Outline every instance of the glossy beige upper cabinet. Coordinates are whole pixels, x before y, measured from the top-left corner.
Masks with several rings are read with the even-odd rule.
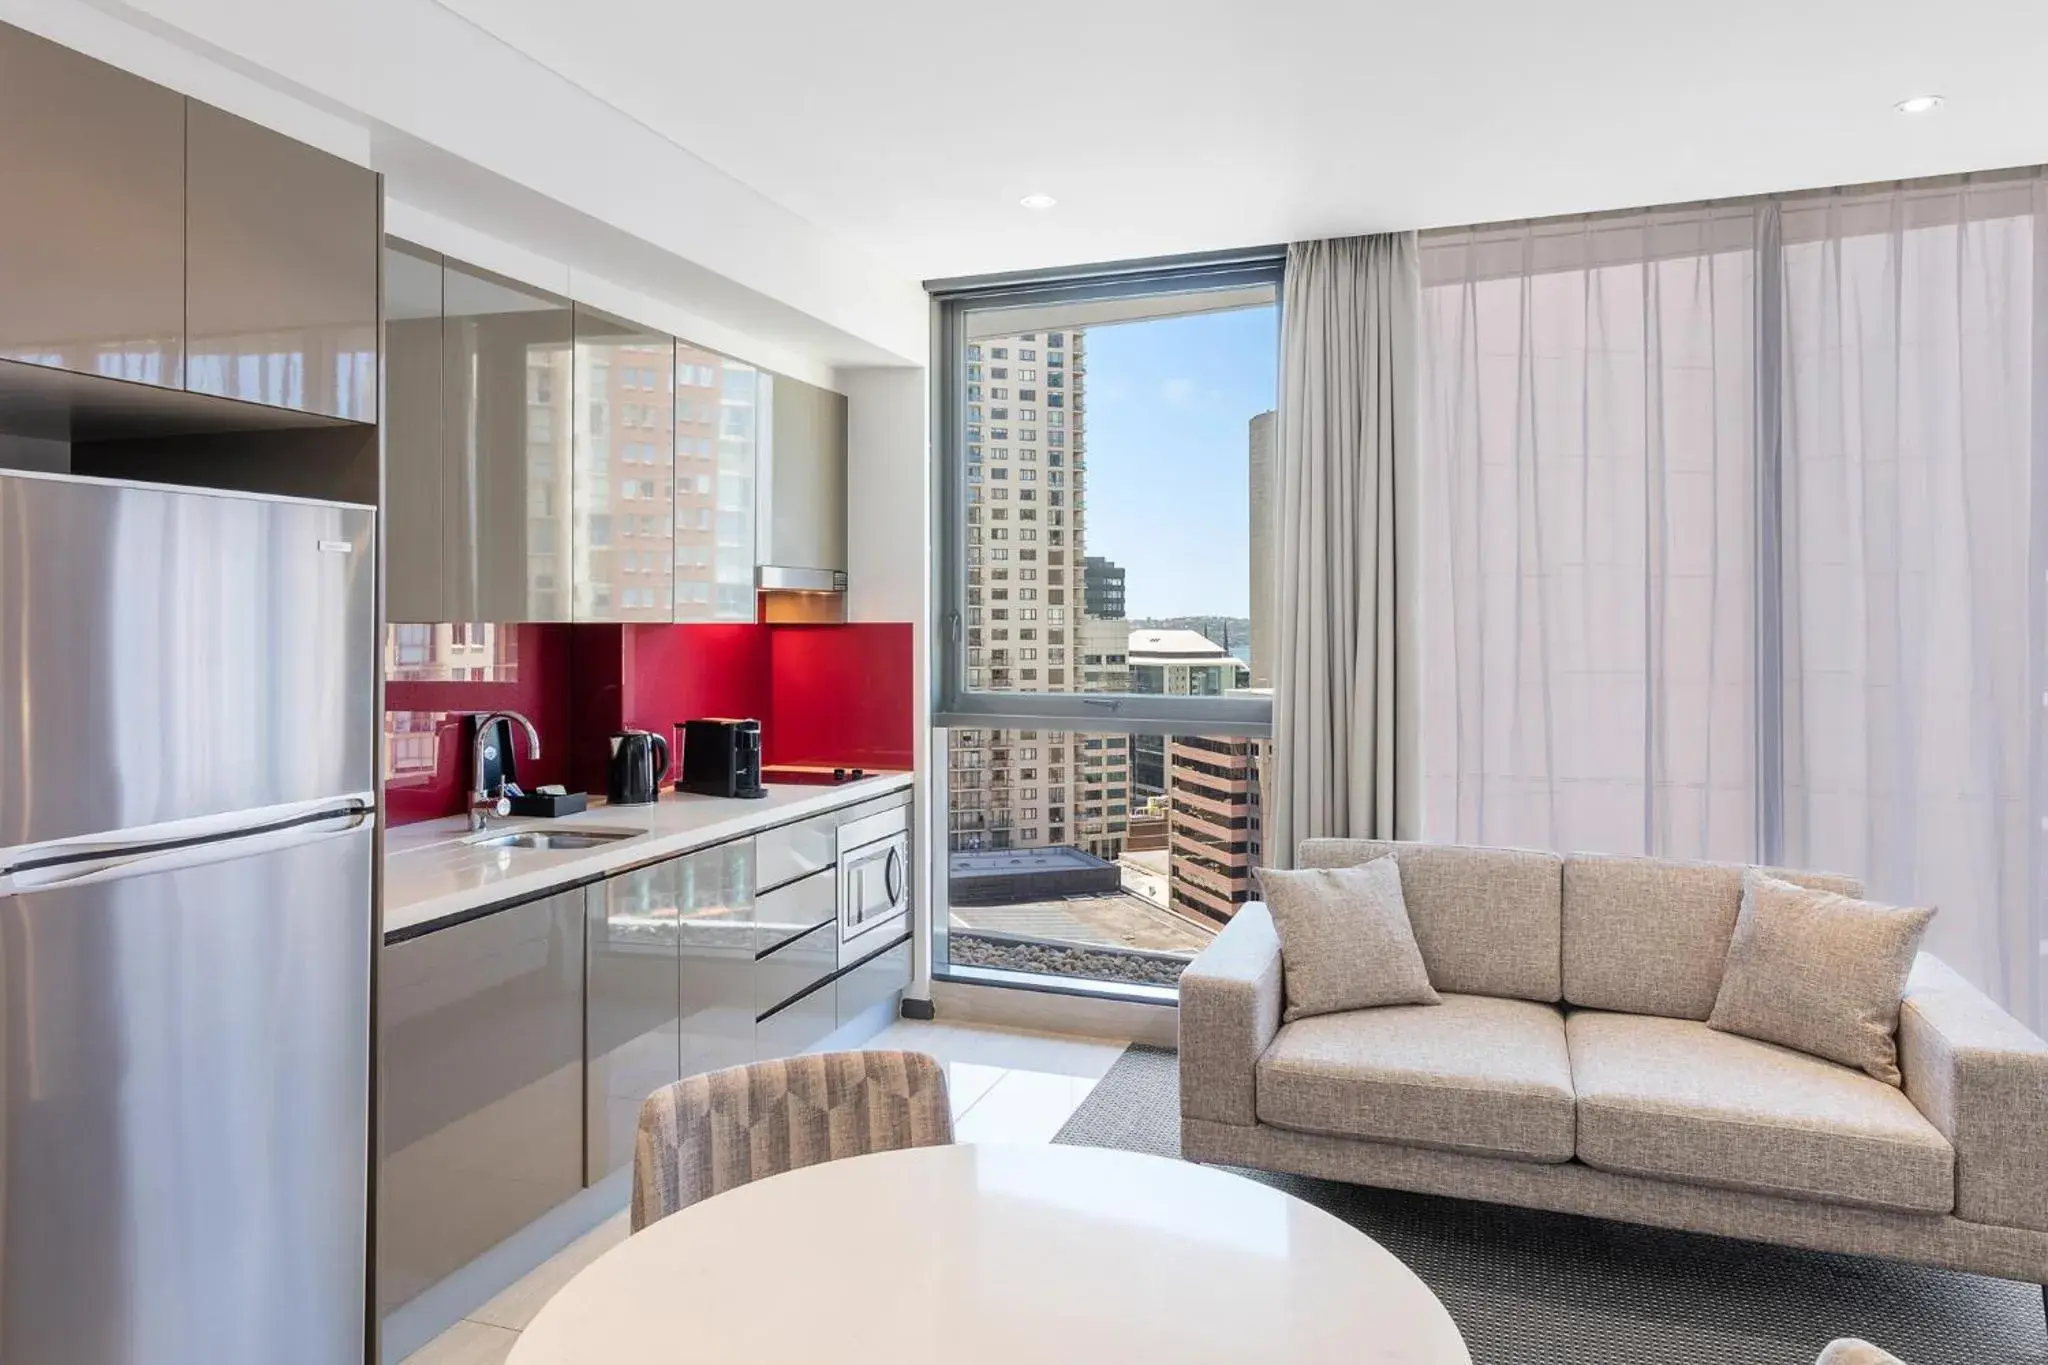
[[[377,290],[380,208],[379,180],[375,173],[196,101],[186,103],[185,374],[187,390],[363,422],[377,420]]]
[[[847,401],[843,395],[784,376],[769,377],[768,419],[761,445],[758,476],[760,488],[757,555],[763,586],[801,588],[845,586],[847,516]]]
[[[763,379],[754,367],[680,341],[675,351],[675,621],[755,621],[756,465]]]
[[[453,620],[446,504],[451,479],[444,465],[444,410],[443,263],[440,254],[392,241],[385,251],[385,396],[383,426],[385,457],[385,541],[387,564],[387,619],[396,622],[427,623]]]
[[[672,541],[675,338],[578,304],[575,309],[574,516],[574,619],[580,621],[667,622],[672,619]]]
[[[0,262],[0,357],[167,386],[183,384],[185,273],[184,97],[10,26],[0,25]]]
[[[442,517],[449,560],[448,621],[561,622],[571,620],[574,315],[569,301],[452,260],[446,260],[443,281],[443,466],[446,476]]]

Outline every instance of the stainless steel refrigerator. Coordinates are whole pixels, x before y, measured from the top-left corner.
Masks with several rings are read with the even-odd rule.
[[[0,1195],[0,1362],[26,1365],[362,1365],[365,1335],[375,730],[374,515],[370,508],[48,476],[0,475]]]

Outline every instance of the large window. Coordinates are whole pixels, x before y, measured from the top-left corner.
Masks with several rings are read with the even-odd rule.
[[[947,931],[935,937],[938,969],[956,975],[1023,973],[1170,990],[1187,960],[1254,891],[1259,765],[1270,729],[1270,535],[1272,426],[1277,384],[1279,261],[1259,258],[1100,279],[961,290],[945,295],[941,366],[941,725],[947,727]]]

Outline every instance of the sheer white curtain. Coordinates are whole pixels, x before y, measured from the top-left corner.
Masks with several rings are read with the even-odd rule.
[[[2038,171],[1423,235],[1424,831],[1427,839],[1784,863],[1858,873],[1879,898],[1939,906],[1928,946],[2037,1027],[2041,1011],[2041,818],[2048,813],[2048,628],[2048,344],[2048,191]]]
[[[1927,946],[2030,1020],[2039,1021],[2040,932],[2034,888],[2041,669],[2042,523],[2035,510],[2041,422],[2035,346],[2044,318],[2036,270],[2048,228],[2037,174],[1788,198],[1783,209],[1784,255],[1784,845],[1787,862],[1856,871],[1880,898],[1939,906]]]
[[[1660,211],[1429,235],[1423,240],[1423,435],[1425,830],[1432,840],[1717,858],[1748,858],[1755,844],[1754,210]]]

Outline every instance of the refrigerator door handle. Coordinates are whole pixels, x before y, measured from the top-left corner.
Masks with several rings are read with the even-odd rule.
[[[119,841],[94,838],[52,842],[0,852],[0,897],[62,887],[70,888],[207,864],[320,841],[354,832],[372,819],[375,812],[367,797],[360,796],[162,825],[134,832]]]

